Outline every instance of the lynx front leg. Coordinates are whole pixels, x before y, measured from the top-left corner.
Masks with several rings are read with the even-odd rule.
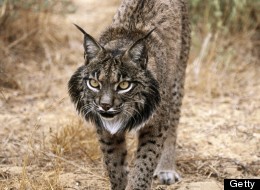
[[[180,116],[180,112],[182,101],[184,85],[184,80],[183,78],[184,74],[181,74],[183,75],[178,77],[183,80],[178,81],[177,79],[173,80],[175,81],[172,88],[172,92],[173,96],[172,95],[171,103],[169,108],[170,112],[170,126],[167,133],[167,138],[165,142],[164,143],[164,149],[161,156],[159,163],[153,176],[159,180],[161,184],[172,184],[180,180],[181,176],[177,173],[176,169],[175,158],[176,157],[175,153],[176,143],[177,133],[177,129],[179,122]]]
[[[110,179],[111,187],[112,190],[125,190],[125,188],[127,184],[127,175],[126,166],[127,164],[125,160],[127,153],[126,149],[125,136],[123,133],[111,135],[111,134],[104,130],[98,130],[99,140],[102,152],[103,152],[104,162]]]
[[[151,187],[152,180],[154,171],[156,167],[161,154],[161,152],[167,129],[167,127],[150,126],[146,126],[146,127],[140,130],[139,135],[138,150],[137,148],[136,158],[133,170],[131,172],[128,180],[128,184],[126,190],[149,190]]]
[[[154,178],[157,178],[160,182],[162,184],[168,184],[166,185],[172,184],[181,179],[180,175],[177,173],[176,169],[175,158],[176,130],[175,126],[170,126],[172,127],[168,130],[167,137],[166,141],[164,143],[164,147],[160,160],[156,169],[154,173]]]

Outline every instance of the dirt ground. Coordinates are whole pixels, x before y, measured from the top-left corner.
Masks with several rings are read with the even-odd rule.
[[[67,88],[67,83],[70,77],[77,67],[83,63],[82,37],[80,32],[76,30],[72,23],[77,23],[96,38],[104,28],[109,25],[118,5],[119,1],[111,1],[75,0],[76,12],[62,17],[54,15],[53,20],[61,25],[68,38],[68,47],[61,48],[51,54],[50,58],[38,63],[32,60],[24,62],[20,60],[16,75],[20,88],[16,90],[12,89],[1,89],[0,112],[0,190],[23,189],[109,189],[109,182],[104,171],[101,156],[93,127],[80,119],[68,97]],[[207,64],[201,60],[210,54],[203,55],[203,48],[198,49],[193,45],[187,71],[186,90],[179,129],[177,156],[177,165],[182,177],[181,181],[170,186],[157,185],[155,180],[152,189],[172,189],[189,190],[207,189],[216,190],[223,189],[223,178],[260,178],[260,63],[250,64],[251,57],[242,50],[237,52],[237,64],[234,69],[228,66],[218,69],[218,62]],[[130,163],[134,156],[135,142],[135,134],[129,134],[128,146],[130,150],[129,157]],[[209,35],[205,38],[209,38],[214,46],[214,38]],[[207,40],[202,39],[201,44],[207,45]]]

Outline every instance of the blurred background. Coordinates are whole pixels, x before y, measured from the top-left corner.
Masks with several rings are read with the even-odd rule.
[[[67,94],[67,82],[77,67],[83,64],[82,34],[71,23],[76,23],[82,27],[90,34],[96,37],[110,24],[120,2],[119,0],[25,0],[0,0],[0,143],[0,189],[109,189],[109,182],[103,169],[101,156],[93,127],[79,118]],[[192,26],[192,44],[185,86],[186,90],[179,129],[177,164],[183,178],[182,182],[169,187],[154,185],[153,189],[178,189],[184,186],[196,187],[204,183],[211,185],[211,189],[219,189],[222,185],[224,178],[240,177],[241,178],[260,177],[260,0],[189,0],[190,18]],[[129,164],[133,159],[136,142],[133,134],[128,136],[129,156]]]

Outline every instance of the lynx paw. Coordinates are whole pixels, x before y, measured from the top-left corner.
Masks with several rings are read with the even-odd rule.
[[[156,179],[161,183],[159,184],[164,184],[169,185],[181,180],[181,178],[179,174],[175,171],[158,171],[160,172],[156,172],[154,175],[154,179]]]

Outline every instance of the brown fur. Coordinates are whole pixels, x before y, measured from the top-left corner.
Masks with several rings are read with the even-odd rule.
[[[187,5],[185,0],[123,0],[115,16],[111,25],[101,36],[99,42],[93,41],[85,32],[85,41],[90,43],[85,46],[86,56],[86,64],[88,68],[95,67],[102,60],[111,60],[103,62],[108,66],[101,66],[105,72],[101,73],[97,79],[101,83],[109,78],[110,84],[117,83],[116,75],[119,65],[112,62],[127,63],[127,72],[145,81],[147,76],[151,76],[142,72],[146,69],[157,82],[159,86],[158,89],[161,100],[151,116],[142,122],[142,126],[138,132],[138,144],[134,166],[129,175],[127,175],[125,158],[127,154],[125,142],[125,130],[112,134],[100,126],[101,124],[94,119],[89,119],[96,123],[101,149],[104,155],[104,162],[109,175],[112,190],[150,189],[153,176],[158,178],[162,184],[170,184],[179,179],[179,175],[176,171],[175,164],[175,155],[176,131],[179,120],[184,86],[185,72],[190,46],[190,32]],[[81,96],[88,96],[82,90],[83,79],[79,77],[88,70],[83,67],[75,73],[70,82],[70,92],[72,99],[77,106],[78,111],[88,100],[82,100]],[[142,48],[142,43],[135,45],[138,40],[143,38],[147,33],[155,29],[147,39],[144,39],[148,57],[139,57],[139,52]],[[101,101],[101,103],[112,104],[111,92],[100,90],[100,97],[97,97],[97,101]],[[117,95],[113,95],[113,100],[118,107],[121,102],[121,96]],[[140,58],[141,62],[135,61],[131,54]],[[139,101],[138,96],[133,99]],[[89,50],[93,44],[94,48]],[[142,53],[146,56],[146,51]],[[149,94],[152,95],[151,89]]]

